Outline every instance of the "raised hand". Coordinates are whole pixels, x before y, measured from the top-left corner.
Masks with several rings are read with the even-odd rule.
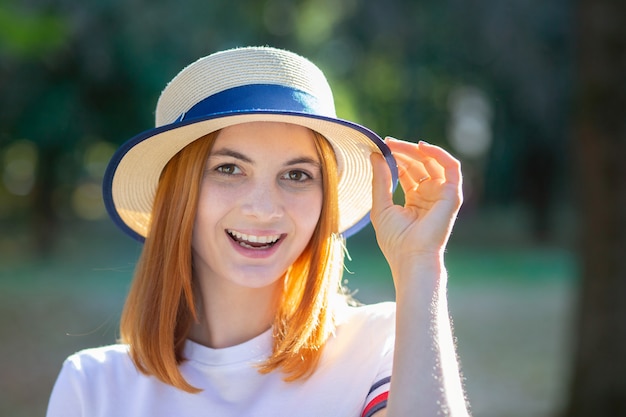
[[[382,157],[376,153],[371,156],[374,171],[373,186],[373,203],[371,217],[379,245],[392,268],[399,262],[410,262],[412,258],[428,256],[441,256],[444,250],[457,214],[462,202],[462,178],[459,161],[441,148],[424,142],[414,143],[388,138],[384,140],[391,150],[398,164],[399,180],[405,194],[405,205],[401,206],[393,203],[390,187],[391,181],[389,171]]]

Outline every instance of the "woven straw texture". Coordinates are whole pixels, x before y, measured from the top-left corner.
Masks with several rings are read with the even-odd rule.
[[[156,127],[172,123],[182,114],[186,112],[202,99],[231,88],[252,84],[273,84],[291,87],[314,95],[327,106],[327,116],[335,117],[335,111],[332,92],[324,75],[319,68],[306,59],[290,52],[268,48],[242,48],[220,52],[200,59],[183,69],[164,89],[157,104],[156,113]]]

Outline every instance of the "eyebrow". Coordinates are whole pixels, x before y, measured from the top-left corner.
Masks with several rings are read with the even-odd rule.
[[[227,148],[223,148],[216,151],[210,153],[209,157],[216,156],[226,156],[241,160],[248,163],[253,163],[253,161],[242,153]]]
[[[320,168],[321,164],[318,160],[308,157],[299,157],[287,161],[285,164],[286,166],[299,164],[301,163],[314,165]]]
[[[245,155],[237,151],[227,148],[223,148],[211,153],[210,156],[226,156],[241,160],[242,161],[247,163],[254,164],[254,161]],[[302,156],[291,159],[285,162],[284,166],[289,166],[298,164],[302,163],[307,164],[311,164],[320,167],[321,163],[317,160],[313,158],[309,157]]]

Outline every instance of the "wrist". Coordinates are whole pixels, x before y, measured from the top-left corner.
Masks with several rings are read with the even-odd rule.
[[[417,272],[424,270],[440,271],[444,269],[444,250],[439,251],[427,252],[426,251],[422,252],[397,253],[392,257],[387,258],[391,271],[403,274]]]
[[[417,293],[423,295],[434,291],[447,285],[447,274],[445,266],[443,253],[422,253],[418,254],[414,253],[409,256],[402,257],[392,264],[390,262],[390,267],[394,281],[397,295],[407,295]]]

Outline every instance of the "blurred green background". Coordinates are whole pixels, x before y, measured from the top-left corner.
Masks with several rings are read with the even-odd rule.
[[[466,199],[448,250],[450,307],[468,393],[476,417],[558,416],[567,406],[577,294],[582,270],[576,247],[580,232],[573,138],[580,6],[570,1],[510,0],[420,0],[242,0],[238,1],[2,0],[0,4],[0,416],[43,416],[50,391],[64,358],[79,349],[116,341],[119,314],[140,248],[107,220],[99,188],[108,159],[119,144],[153,125],[154,108],[160,90],[180,69],[201,56],[234,46],[267,45],[289,49],[310,58],[324,70],[333,88],[339,116],[365,124],[382,135],[426,141],[446,147],[463,161]],[[370,227],[348,241],[347,284],[365,302],[393,298],[391,279]]]

